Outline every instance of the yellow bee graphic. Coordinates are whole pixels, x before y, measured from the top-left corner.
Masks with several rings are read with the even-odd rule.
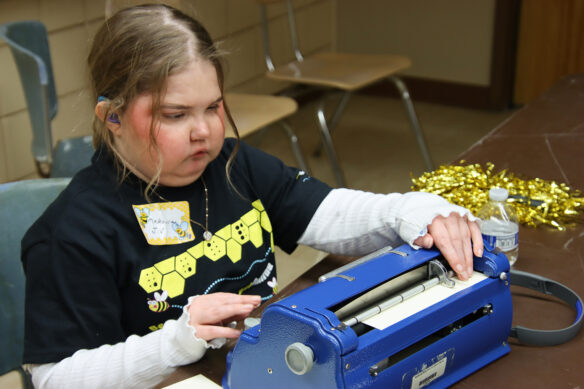
[[[161,294],[157,292],[154,293],[154,300],[150,299],[148,299],[148,306],[151,311],[156,312],[163,312],[169,309],[170,305],[166,300],[168,297],[168,293],[165,289]]]
[[[137,207],[134,208],[140,224],[143,229],[147,223],[148,219],[150,215],[150,209],[146,208],[141,209]]]
[[[190,239],[192,234],[188,233],[188,223],[185,221],[180,224],[180,226],[177,222],[172,222],[172,227],[175,232],[176,232],[180,239]]]

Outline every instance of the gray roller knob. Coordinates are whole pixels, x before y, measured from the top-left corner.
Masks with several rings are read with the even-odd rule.
[[[313,352],[311,348],[299,342],[297,342],[288,346],[285,352],[285,360],[287,365],[291,371],[295,374],[299,375],[303,375],[310,371],[314,363],[314,356]]]
[[[244,326],[245,330],[246,330],[260,324],[260,318],[248,317],[244,319]]]

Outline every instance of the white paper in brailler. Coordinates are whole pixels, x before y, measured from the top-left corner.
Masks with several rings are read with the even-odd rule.
[[[364,321],[365,324],[381,330],[386,328],[451,296],[458,292],[463,290],[487,278],[483,273],[478,272],[474,272],[472,276],[467,281],[461,281],[455,277],[451,279],[455,281],[455,285],[452,289],[440,284],[431,288],[426,291],[412,297],[403,302],[380,313]]]

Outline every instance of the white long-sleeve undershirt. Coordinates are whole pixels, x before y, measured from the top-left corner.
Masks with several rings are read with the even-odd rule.
[[[423,192],[380,194],[342,188],[332,190],[319,206],[308,226],[298,243],[331,253],[356,256],[363,255],[384,247],[407,243],[413,247],[418,248],[413,242],[417,238],[427,233],[427,227],[437,215],[448,217],[453,211],[472,220],[476,219],[467,209],[450,203],[440,196]]]
[[[75,389],[82,388],[86,389],[129,388],[141,389],[153,387],[174,371],[176,367],[196,362],[203,357],[207,348],[219,348],[225,343],[225,339],[215,339],[208,343],[196,337],[194,328],[188,324],[189,320],[188,308],[193,298],[192,296],[178,320],[168,320],[161,329],[143,336],[132,335],[123,342],[112,345],[104,345],[98,348],[89,350],[83,349],[57,363],[25,366],[31,374],[34,386],[38,389]]]

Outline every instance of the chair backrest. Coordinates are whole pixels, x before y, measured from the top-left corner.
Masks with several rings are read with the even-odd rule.
[[[94,150],[91,135],[77,137],[60,139],[56,145],[54,151],[54,156],[50,171],[50,178],[71,177],[81,169],[91,164],[91,160]]]
[[[0,37],[7,42],[10,47],[17,66],[27,103],[33,134],[32,152],[39,169],[39,164],[52,164],[52,141],[51,122],[58,110],[58,103],[46,28],[40,21],[18,21],[0,25]]]
[[[270,72],[274,71],[275,67],[272,61],[269,38],[269,30],[267,14],[267,6],[272,3],[277,3],[286,2],[288,21],[290,36],[290,40],[296,61],[302,62],[304,58],[299,47],[296,29],[296,25],[292,0],[256,0],[259,4],[261,21],[262,37],[264,52],[264,57],[267,67]]]
[[[21,263],[21,240],[27,230],[70,181],[70,177],[69,178],[39,179],[0,184],[0,335],[0,375],[18,368],[22,363],[22,359],[24,335],[24,302],[25,278]]]

